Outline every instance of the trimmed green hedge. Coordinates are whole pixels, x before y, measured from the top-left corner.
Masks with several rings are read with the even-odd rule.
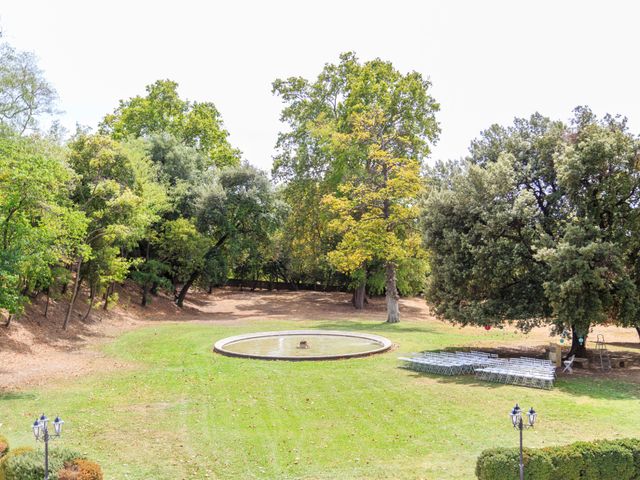
[[[525,469],[525,479],[533,480],[640,480],[640,439],[624,439],[622,440],[606,440],[591,442],[579,442],[565,446],[536,449],[524,449],[523,454]],[[518,477],[519,467],[519,451],[515,448],[500,448],[483,451],[476,463],[476,475],[479,480],[511,480]]]

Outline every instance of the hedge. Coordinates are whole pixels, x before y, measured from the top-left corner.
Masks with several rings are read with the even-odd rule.
[[[578,442],[570,445],[537,449],[523,449],[523,456],[525,468],[525,480],[640,480],[640,439],[623,439],[621,440],[604,440],[592,442]],[[479,480],[511,480],[518,477],[519,467],[519,450],[515,448],[498,448],[483,451],[476,462],[476,475]]]

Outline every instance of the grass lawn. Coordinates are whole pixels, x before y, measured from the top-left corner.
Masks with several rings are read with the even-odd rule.
[[[485,447],[517,445],[517,434],[510,426],[508,412],[517,400],[526,409],[532,404],[540,414],[537,429],[525,432],[526,446],[540,446],[601,437],[636,436],[640,435],[639,386],[615,381],[578,379],[560,380],[553,392],[475,382],[473,377],[447,378],[421,375],[398,368],[398,353],[463,345],[477,341],[477,337],[442,324],[410,322],[393,325],[359,321],[325,322],[265,321],[232,325],[184,323],[149,327],[129,333],[103,348],[109,354],[130,362],[131,368],[76,378],[35,390],[0,395],[0,432],[14,444],[34,445],[29,425],[42,409],[52,415],[60,414],[66,421],[64,438],[53,444],[77,449],[100,462],[108,479],[144,480],[226,478],[239,479],[474,479],[475,458]],[[386,336],[399,345],[398,350],[367,358],[324,362],[277,362],[228,358],[210,352],[215,340],[248,331],[322,328],[368,331]],[[522,341],[521,337],[499,331],[482,332],[482,340]]]

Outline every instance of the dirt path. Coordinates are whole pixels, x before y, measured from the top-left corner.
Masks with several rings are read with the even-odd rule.
[[[120,304],[112,310],[105,311],[100,308],[93,311],[88,321],[81,322],[86,310],[86,299],[81,299],[67,331],[60,329],[66,302],[52,303],[49,309],[49,319],[43,317],[45,299],[37,299],[24,317],[11,324],[9,328],[0,327],[0,390],[22,389],[47,383],[53,378],[82,376],[92,372],[126,368],[127,365],[103,354],[98,347],[127,331],[154,324],[179,321],[236,323],[248,321],[283,319],[291,320],[376,319],[382,321],[386,318],[384,298],[372,299],[364,311],[354,311],[348,294],[301,291],[295,292],[241,291],[221,288],[210,295],[203,293],[194,293],[181,311],[168,297],[158,297],[148,308],[138,306],[139,298],[130,290],[119,292]],[[635,330],[606,327],[597,329],[592,335],[603,333],[608,342],[614,342],[614,348],[634,349],[640,358],[640,347]],[[442,323],[431,314],[425,300],[418,298],[401,299],[401,310],[404,320]],[[539,350],[550,341],[548,328],[539,328],[525,336],[526,347]],[[487,345],[482,341],[484,329],[464,327],[465,332],[478,334],[479,343]],[[640,382],[640,371],[626,373]]]

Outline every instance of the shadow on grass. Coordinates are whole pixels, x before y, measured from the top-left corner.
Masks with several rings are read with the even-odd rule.
[[[592,398],[614,400],[633,400],[640,399],[640,385],[633,383],[610,379],[577,378],[573,379],[564,378],[556,382],[555,388],[571,395],[580,396],[587,396]]]
[[[551,391],[556,390],[574,396],[585,396],[596,399],[617,400],[635,400],[640,399],[640,384],[624,382],[617,380],[585,378],[586,377],[575,378],[563,377],[555,382],[554,387]],[[441,384],[453,384],[490,389],[496,389],[508,387],[518,387],[515,385],[511,385],[477,380],[474,375],[444,376],[428,373],[419,372],[403,368],[412,378],[430,378]],[[541,392],[549,392],[549,390],[535,389]],[[532,387],[519,386],[522,388],[532,389]]]
[[[311,327],[313,329],[323,329],[353,331],[371,331],[395,333],[413,333],[436,334],[442,334],[443,332],[437,329],[427,325],[418,327],[413,324],[406,324],[401,323],[391,324],[384,322],[364,322],[361,320],[342,320],[338,322],[330,321],[325,321]]]
[[[445,376],[434,374],[414,371],[409,369],[403,368],[412,378],[427,378],[435,380],[441,384],[455,384],[473,387],[480,387],[490,389],[505,387],[506,385],[497,383],[478,381],[474,375]]]
[[[36,398],[36,395],[32,393],[14,392],[0,392],[0,402],[4,401],[21,400],[32,400]]]

